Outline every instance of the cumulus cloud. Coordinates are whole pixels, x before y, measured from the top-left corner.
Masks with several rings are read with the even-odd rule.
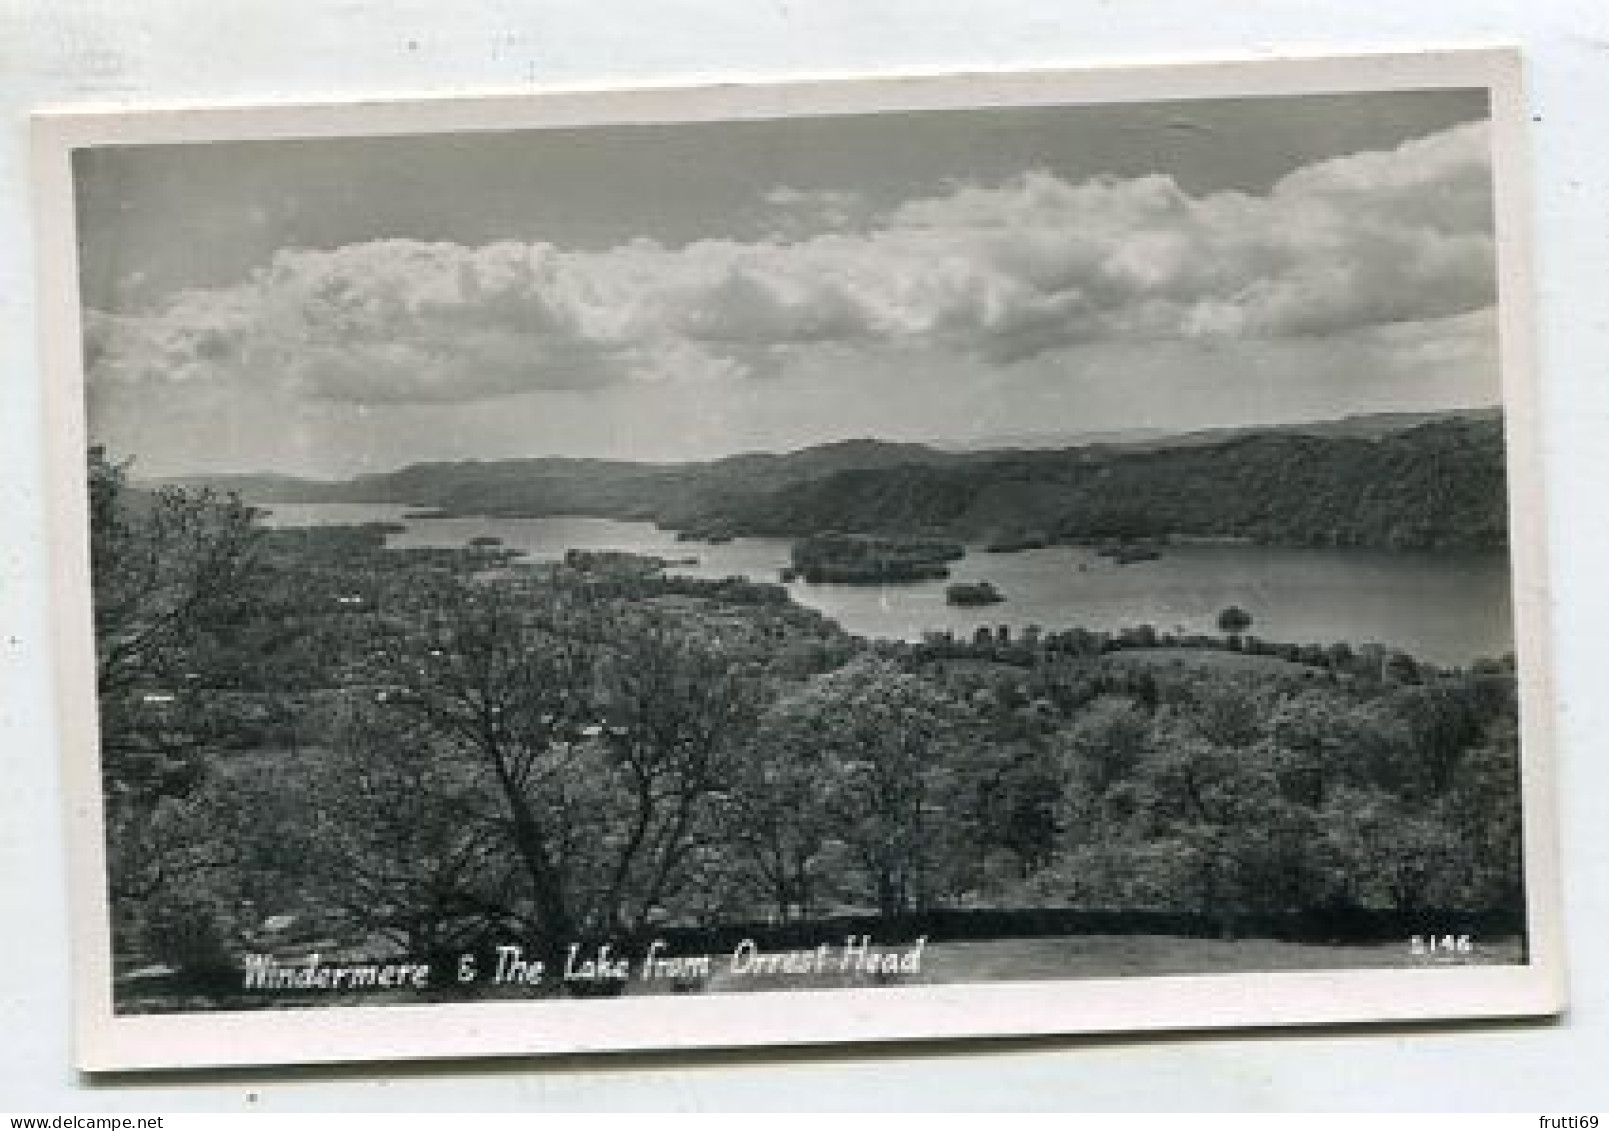
[[[965,183],[871,216],[854,194],[774,189],[766,203],[799,222],[757,241],[707,240],[674,247],[643,239],[600,250],[568,250],[544,243],[503,242],[477,247],[390,239],[325,250],[287,250],[236,286],[183,292],[152,312],[89,314],[85,351],[93,380],[125,384],[227,381],[281,390],[295,397],[362,403],[467,401],[542,389],[588,390],[624,382],[764,378],[818,349],[915,350],[1006,366],[1090,342],[1324,336],[1455,317],[1492,306],[1495,289],[1488,140],[1485,125],[1473,122],[1384,152],[1352,154],[1300,168],[1261,194],[1223,192],[1193,197],[1166,175],[1069,181],[1035,171],[992,185]]]
[[[783,184],[764,194],[763,201],[767,208],[766,218],[769,238],[778,241],[798,240],[826,231],[842,230],[865,222],[871,216],[871,207],[859,193],[839,190],[800,190]]]

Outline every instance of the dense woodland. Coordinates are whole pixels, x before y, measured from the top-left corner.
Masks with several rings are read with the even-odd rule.
[[[513,939],[546,956],[579,938],[637,945],[652,932],[804,923],[857,913],[891,922],[1048,909],[1171,919],[1185,928],[1231,937],[1278,921],[1338,938],[1373,914],[1519,914],[1522,907],[1515,672],[1507,656],[1453,671],[1337,641],[1263,645],[1247,635],[1257,610],[1225,610],[1220,637],[1179,640],[1144,625],[1113,635],[1062,625],[910,644],[854,638],[774,585],[674,578],[629,555],[575,555],[553,566],[526,565],[487,541],[458,550],[386,550],[381,527],[269,530],[238,499],[173,487],[147,492],[98,450],[89,461],[104,776],[116,970],[163,969],[191,987],[236,980],[240,954],[270,946],[276,922],[341,953],[439,955]],[[1299,494],[1348,480],[1305,447],[1245,440],[1240,468],[1290,465],[1220,504],[1261,508],[1244,521],[1289,522],[1269,485]],[[1487,458],[1480,427],[1457,423],[1377,450],[1404,496],[1425,488],[1410,473],[1428,444],[1455,469]],[[1177,474],[1178,453],[1112,475]],[[871,488],[853,475],[830,493],[849,506]],[[1450,502],[1467,544],[1492,534]],[[1138,479],[1124,479],[1123,497],[1150,505]]]
[[[334,484],[258,476],[219,480],[212,485],[239,488],[267,501],[357,501],[407,503],[449,514],[527,515],[580,514],[651,521],[704,536],[759,535],[803,537],[831,532],[1017,543],[1181,536],[1235,538],[1275,545],[1474,550],[1502,547],[1507,533],[1502,418],[1488,412],[1388,419],[1373,432],[1362,428],[1284,428],[1126,445],[1099,444],[1040,451],[951,452],[914,444],[848,441],[781,455],[755,454],[698,464],[655,465],[599,460],[552,459],[426,464]]]
[[[1212,445],[1120,453],[1080,450],[1007,454],[982,463],[852,470],[792,484],[765,496],[730,505],[731,527],[746,533],[787,535],[824,529],[894,532],[936,531],[970,540],[1008,532],[1037,532],[1053,540],[1188,536],[1241,538],[1264,544],[1412,549],[1486,549],[1505,544],[1506,517],[1500,421],[1448,420],[1373,440],[1261,433]]]

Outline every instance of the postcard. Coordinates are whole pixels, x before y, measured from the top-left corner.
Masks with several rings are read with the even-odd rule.
[[[48,110],[35,121],[65,775],[70,813],[79,1066],[94,1070],[1547,1015],[1563,1008],[1551,792],[1543,495],[1538,469],[1522,87],[1513,52],[1465,50],[334,103]]]

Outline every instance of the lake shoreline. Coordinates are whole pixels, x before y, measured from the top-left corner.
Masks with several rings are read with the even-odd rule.
[[[1443,666],[1460,666],[1513,651],[1507,558],[1503,553],[1284,548],[1217,541],[1181,540],[1162,547],[1160,559],[1118,563],[1094,545],[1056,544],[1004,553],[988,553],[986,545],[969,543],[947,578],[859,585],[812,584],[800,577],[783,585],[792,599],[833,619],[854,635],[917,643],[933,632],[970,636],[980,629],[1021,631],[1071,626],[1111,632],[1144,623],[1173,636],[1219,635],[1216,616],[1230,604],[1247,609],[1254,618],[1248,634],[1272,640],[1362,646],[1373,643]],[[414,505],[322,503],[265,505],[269,525],[304,526],[382,522],[403,528],[386,540],[392,548],[452,548],[478,537],[496,537],[523,562],[559,561],[569,549],[631,553],[667,559],[670,574],[716,580],[731,576],[776,585],[791,562],[790,540],[746,538],[709,542],[684,539],[652,523],[587,517],[512,519],[419,517]],[[1006,598],[1000,603],[968,607],[946,604],[946,585],[989,582]]]

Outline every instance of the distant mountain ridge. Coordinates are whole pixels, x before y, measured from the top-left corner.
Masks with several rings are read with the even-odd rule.
[[[785,453],[749,452],[701,462],[655,463],[580,457],[540,457],[415,463],[391,472],[362,474],[346,480],[316,480],[272,472],[186,476],[161,481],[167,484],[235,493],[261,504],[301,502],[384,502],[447,510],[469,507],[464,513],[505,513],[493,497],[507,490],[526,496],[518,506],[543,505],[543,513],[566,513],[560,504],[572,497],[584,509],[572,513],[592,513],[586,507],[630,505],[628,500],[612,499],[620,490],[643,491],[660,501],[683,490],[730,490],[748,494],[843,471],[958,462],[976,458],[915,443],[898,443],[867,439],[847,439]]]
[[[1267,428],[1230,429],[1119,443],[959,452],[921,444],[851,439],[785,453],[746,453],[698,463],[653,463],[560,457],[426,463],[330,483],[278,475],[200,476],[169,482],[235,492],[254,503],[328,502],[398,503],[458,515],[537,516],[568,514],[647,520],[702,536],[747,534],[798,537],[830,531],[982,539],[1028,534],[1050,540],[1178,535],[1243,538],[1282,544],[1474,549],[1505,545],[1507,529],[1501,412],[1495,409],[1429,414],[1382,414]]]
[[[1494,406],[1433,411],[1356,414],[1338,418],[1274,424],[1230,426],[1184,431],[1153,428],[1142,428],[1087,432],[1007,434],[996,437],[986,437],[967,442],[935,445],[944,450],[959,452],[1060,449],[1101,445],[1128,449],[1191,446],[1215,443],[1255,433],[1277,432],[1321,436],[1352,436],[1377,438],[1424,424],[1451,418],[1478,420],[1501,420],[1502,410]]]

